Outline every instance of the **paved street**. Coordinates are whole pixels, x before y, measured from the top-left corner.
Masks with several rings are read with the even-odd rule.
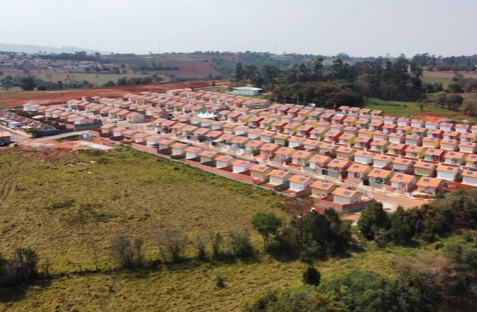
[[[24,133],[25,132],[10,129],[10,128],[3,126],[0,125],[0,131],[5,131],[10,133],[11,135],[11,141],[16,143],[20,144],[25,141],[31,139],[31,137]]]

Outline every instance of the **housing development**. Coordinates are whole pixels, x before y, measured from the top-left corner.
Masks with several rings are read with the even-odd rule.
[[[84,131],[90,135],[107,138],[156,155],[182,161],[215,174],[275,191],[291,197],[311,196],[317,209],[333,208],[345,212],[358,212],[377,199],[392,211],[400,204],[409,207],[422,204],[421,198],[433,198],[437,193],[462,188],[469,189],[477,186],[477,126],[386,116],[382,111],[363,108],[342,106],[335,110],[289,104],[274,104],[268,100],[240,96],[232,93],[250,91],[243,88],[227,94],[202,90],[180,89],[159,93],[124,94],[121,98],[84,97],[80,100],[71,100],[63,104],[48,106],[29,103],[24,105],[22,115],[29,114],[32,118],[20,117],[6,111],[1,112],[3,123],[28,131],[35,127],[36,135],[57,133],[58,129]]]

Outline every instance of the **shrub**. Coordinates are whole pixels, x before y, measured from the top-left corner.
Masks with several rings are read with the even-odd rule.
[[[315,286],[319,286],[320,282],[321,276],[320,272],[315,268],[311,266],[309,266],[305,271],[303,274],[303,280],[305,284],[313,285]]]

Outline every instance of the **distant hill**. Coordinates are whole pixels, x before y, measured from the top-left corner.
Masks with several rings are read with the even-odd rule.
[[[43,46],[30,45],[14,44],[10,44],[0,43],[0,51],[9,52],[17,52],[32,53],[36,53],[40,51],[48,53],[52,53],[59,54],[63,52],[73,53],[79,51],[84,51],[90,53],[98,52],[102,54],[110,54],[111,52],[97,50],[80,48],[74,47],[64,47],[60,48]]]

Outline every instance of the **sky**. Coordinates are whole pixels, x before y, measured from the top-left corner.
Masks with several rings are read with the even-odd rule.
[[[27,44],[56,47],[71,46],[120,53],[158,53],[160,43],[160,52],[226,51],[239,52],[246,50],[276,53],[297,53],[321,55],[334,55],[343,52],[356,57],[389,55],[396,56],[402,53],[409,57],[419,53],[427,53],[444,56],[477,54],[477,41],[475,37],[477,1],[473,0],[295,0],[243,0],[239,1],[197,0],[15,0],[2,2],[0,24],[0,43]]]

